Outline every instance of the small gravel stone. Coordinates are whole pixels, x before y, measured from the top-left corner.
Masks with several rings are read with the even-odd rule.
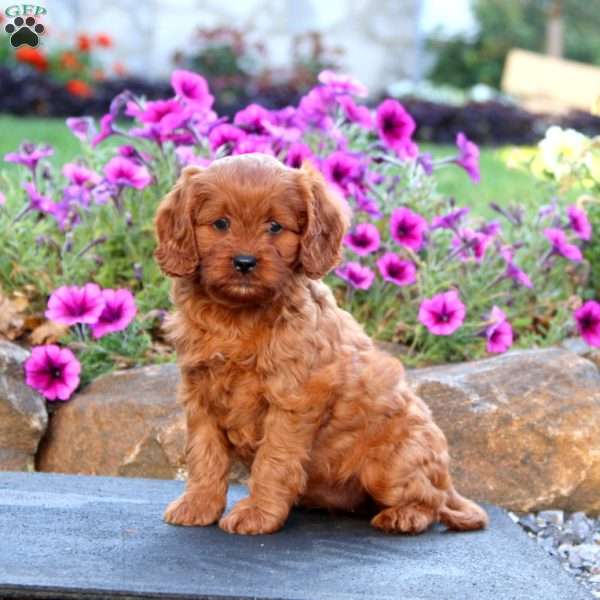
[[[564,512],[560,510],[546,510],[538,513],[537,518],[547,523],[555,525],[559,527],[563,526],[564,520]]]
[[[600,598],[600,522],[582,512],[568,514],[561,510],[546,510],[538,513],[520,514],[517,522],[530,537],[534,538],[541,547],[549,554],[556,557],[561,563],[564,569],[592,592],[593,596]]]

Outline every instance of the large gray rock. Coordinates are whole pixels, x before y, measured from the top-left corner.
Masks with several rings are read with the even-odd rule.
[[[39,470],[68,473],[161,478],[165,479],[183,477],[184,471],[185,417],[175,398],[175,390],[178,379],[178,368],[171,363],[117,372],[100,377],[52,415],[48,434],[40,448],[37,463]]]
[[[600,403],[600,372],[591,362],[563,349],[514,351],[493,359],[409,371],[409,380],[431,408],[436,421],[447,435],[451,451],[453,476],[458,489],[477,500],[497,503],[515,510],[529,511],[552,507],[600,512]],[[49,433],[39,454],[38,466],[41,470],[74,473],[172,478],[184,476],[185,420],[174,399],[178,375],[176,365],[162,365],[117,373],[100,378],[53,415]]]
[[[24,383],[24,375],[23,364],[29,355],[25,350],[10,342],[0,341],[0,470],[8,471],[33,470],[35,456],[40,440],[46,430],[48,419],[45,402],[41,396]]]

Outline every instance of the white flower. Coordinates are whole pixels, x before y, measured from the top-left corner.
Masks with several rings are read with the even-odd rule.
[[[578,132],[572,129],[568,129],[564,130],[557,126],[552,126],[547,131],[544,139],[539,143],[539,147],[543,164],[545,169],[559,179],[569,174],[583,163],[587,163],[590,144],[590,139]]]

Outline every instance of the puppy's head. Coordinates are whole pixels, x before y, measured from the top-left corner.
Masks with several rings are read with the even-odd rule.
[[[155,223],[159,243],[155,256],[162,270],[172,277],[195,277],[208,295],[221,302],[232,304],[263,304],[278,296],[290,279],[302,274],[314,279],[320,278],[335,266],[340,258],[341,242],[348,225],[348,216],[342,201],[328,189],[320,173],[307,163],[299,170],[286,167],[272,157],[257,153],[219,159],[205,169],[187,166],[171,191],[159,205]]]

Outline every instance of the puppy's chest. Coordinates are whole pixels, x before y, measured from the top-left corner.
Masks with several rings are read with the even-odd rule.
[[[206,373],[207,393],[205,397],[210,412],[216,416],[219,424],[237,453],[243,460],[250,461],[256,451],[263,436],[263,422],[268,409],[264,376],[257,370],[256,357],[237,353],[221,353],[204,362],[203,367]]]

